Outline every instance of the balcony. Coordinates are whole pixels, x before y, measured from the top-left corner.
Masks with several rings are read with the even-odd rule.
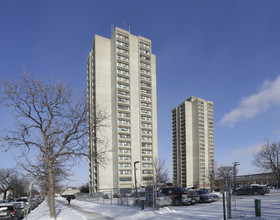
[[[122,55],[129,55],[129,51],[128,50],[117,47],[117,54]]]
[[[142,74],[151,75],[150,71],[142,68],[140,68],[140,73]]]
[[[146,76],[140,75],[140,79],[146,81],[150,82],[151,80],[151,78]]]
[[[128,42],[123,42],[123,40],[117,40],[116,43],[117,46],[127,49],[129,46]]]

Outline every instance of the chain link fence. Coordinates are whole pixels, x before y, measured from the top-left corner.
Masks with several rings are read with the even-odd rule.
[[[134,189],[127,190],[127,192],[123,192],[122,189],[113,189],[111,190],[102,190],[101,192],[87,193],[80,193],[76,194],[76,199],[82,201],[86,201],[100,204],[115,205],[125,205],[130,206],[135,205],[136,198],[135,197]]]
[[[258,216],[264,219],[268,219],[270,220],[275,219],[280,220],[280,189],[268,189],[264,190],[265,186],[256,186],[248,185],[250,186],[245,186],[233,192],[232,199],[232,213],[237,216],[244,217],[253,217]]]
[[[270,187],[270,188],[265,185],[257,184],[250,184],[246,185],[236,186],[231,182],[231,178],[227,176],[225,187],[226,187],[227,207],[227,219],[234,218],[244,218],[261,217],[261,219],[274,220],[280,220],[280,189],[278,188]]]
[[[159,193],[154,193],[156,192],[155,187],[151,186],[151,187],[147,188],[143,191],[142,189],[138,189],[137,192],[137,197],[135,192],[135,188],[127,189],[122,189],[102,190],[101,192],[87,193],[80,193],[76,194],[76,200],[91,202],[100,204],[115,205],[135,206],[146,207],[151,207],[155,209],[165,204],[164,201],[160,201],[157,197],[158,197]],[[144,202],[141,201],[143,200]]]

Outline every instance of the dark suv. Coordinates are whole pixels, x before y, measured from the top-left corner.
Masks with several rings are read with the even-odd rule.
[[[162,189],[161,192],[162,193],[164,194],[172,197],[172,204],[175,205],[180,206],[184,204],[190,204],[192,203],[192,199],[190,198],[186,189],[182,187],[167,187]]]

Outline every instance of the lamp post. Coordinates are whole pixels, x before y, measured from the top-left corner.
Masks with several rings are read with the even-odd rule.
[[[241,165],[239,164],[241,163],[237,162],[232,163],[234,164],[234,191],[236,191],[236,166]]]
[[[141,161],[135,161],[134,164],[134,169],[135,183],[135,191],[136,195],[135,198],[137,198],[137,185],[136,172],[136,164],[140,162]]]

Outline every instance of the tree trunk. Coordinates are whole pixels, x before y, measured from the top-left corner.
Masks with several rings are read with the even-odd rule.
[[[48,200],[49,205],[50,215],[51,219],[56,219],[55,200],[54,202],[54,179],[53,170],[51,165],[49,165],[48,168],[48,183],[49,187],[48,192],[49,202]]]
[[[6,190],[4,191],[3,192],[4,195],[3,198],[5,201],[7,198],[7,191]]]

